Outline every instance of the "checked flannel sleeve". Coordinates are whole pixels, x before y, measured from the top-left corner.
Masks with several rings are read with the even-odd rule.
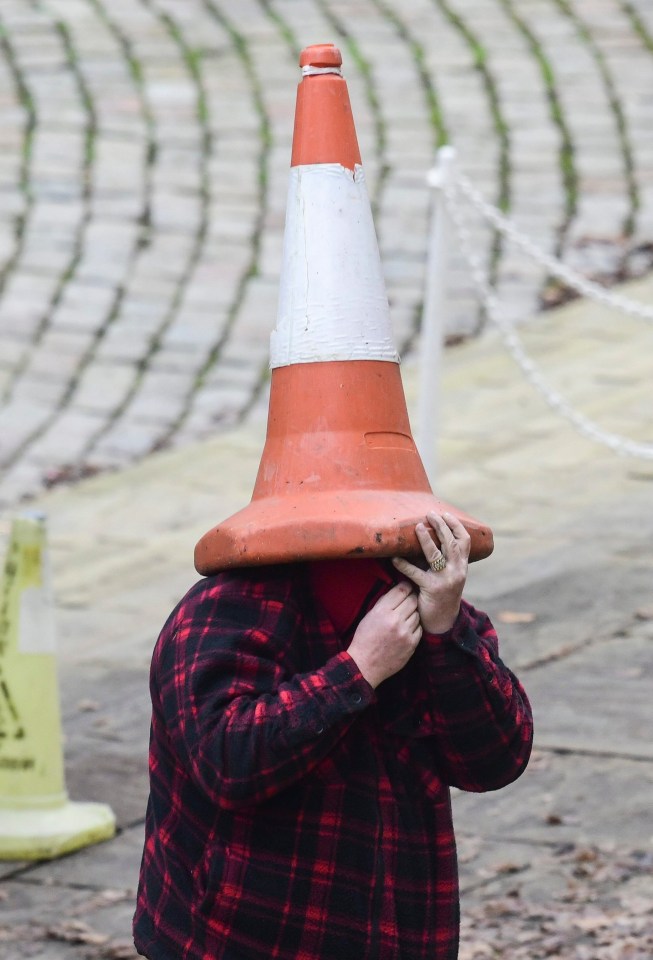
[[[440,637],[426,634],[423,639],[430,692],[428,718],[437,754],[437,766],[449,784],[464,790],[477,792],[498,789],[518,778],[526,767],[532,746],[533,724],[530,704],[521,683],[499,658],[497,635],[488,617],[464,601],[452,630]]]
[[[212,801],[227,810],[269,799],[304,776],[325,757],[354,720],[374,699],[374,692],[347,653],[336,654],[317,670],[296,674],[292,666],[293,645],[304,642],[301,613],[293,599],[290,579],[245,575],[235,572],[201,580],[172,615],[154,654],[152,694],[157,697],[172,746],[190,775]]]

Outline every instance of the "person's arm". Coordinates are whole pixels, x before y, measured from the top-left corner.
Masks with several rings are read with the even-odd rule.
[[[153,672],[154,684],[173,748],[203,791],[220,807],[232,809],[264,801],[304,777],[329,752],[359,713],[374,700],[374,693],[346,651],[333,657],[321,669],[293,676],[289,665],[292,646],[308,640],[302,634],[302,617],[292,598],[289,578],[240,574],[227,574],[200,582],[179,608],[155,654]]]
[[[517,779],[526,768],[531,752],[533,729],[531,708],[525,692],[517,677],[504,665],[499,656],[497,636],[488,617],[463,601],[457,618],[451,630],[442,635],[423,634],[422,661],[425,665],[425,677],[430,693],[423,733],[432,732],[438,769],[449,784],[471,792],[497,789]]]
[[[419,657],[423,670],[422,679],[429,692],[429,702],[421,729],[421,735],[433,734],[438,770],[449,784],[472,792],[496,789],[516,779],[526,767],[531,751],[533,728],[531,708],[521,684],[499,658],[497,636],[487,616],[462,601],[462,590],[466,581],[470,540],[462,524],[453,516],[432,514],[427,518],[440,544],[439,549],[423,523],[415,529],[429,568],[423,569],[403,559],[394,559],[395,566],[419,588],[418,608],[424,633]]]

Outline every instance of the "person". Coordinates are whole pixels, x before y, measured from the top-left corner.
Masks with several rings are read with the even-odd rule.
[[[499,658],[496,634],[487,616],[462,599],[469,554],[469,535],[455,516],[431,513],[415,529],[426,562],[420,566],[408,560],[329,560],[230,570],[199,581],[171,614],[156,645],[151,669],[152,722],[150,756],[151,784],[134,932],[138,953],[153,960],[451,960],[458,954],[459,899],[449,786],[471,791],[495,790],[515,780],[527,766],[532,740],[532,713],[522,685]]]

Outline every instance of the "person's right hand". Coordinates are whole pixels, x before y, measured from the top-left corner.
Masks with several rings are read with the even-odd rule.
[[[398,672],[408,661],[414,652],[422,636],[422,628],[417,607],[417,595],[408,583],[401,583],[390,589],[360,621],[348,650],[363,676],[374,689],[384,680]]]

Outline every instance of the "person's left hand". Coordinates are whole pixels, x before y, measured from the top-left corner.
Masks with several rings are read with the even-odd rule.
[[[460,521],[449,512],[441,516],[431,511],[427,516],[429,526],[435,533],[440,545],[439,549],[426,525],[420,522],[416,526],[416,534],[429,567],[425,569],[416,566],[404,558],[393,558],[393,565],[419,587],[418,610],[423,629],[428,633],[441,634],[451,629],[459,613],[461,598],[466,580],[471,541],[468,533]],[[437,569],[437,564],[442,562],[442,556],[446,562],[444,569]]]

